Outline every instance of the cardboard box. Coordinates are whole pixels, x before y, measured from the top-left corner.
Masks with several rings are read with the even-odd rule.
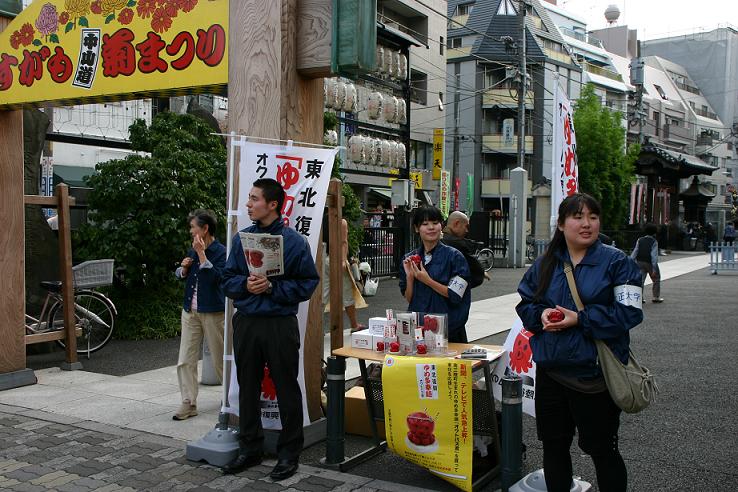
[[[351,334],[351,344],[352,348],[356,348],[372,350],[374,349],[373,344],[373,337],[370,333],[368,329],[358,331]]]
[[[382,317],[373,317],[368,320],[368,328],[372,335],[380,335],[384,336],[385,327],[387,323],[387,319]]]
[[[348,434],[360,435],[370,437],[372,436],[365,396],[363,387],[354,386],[345,393],[345,432]],[[385,429],[384,422],[376,421],[378,433],[381,439],[385,439]]]

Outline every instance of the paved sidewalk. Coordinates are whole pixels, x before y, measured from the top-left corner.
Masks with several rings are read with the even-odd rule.
[[[230,491],[234,490],[295,491],[364,491],[413,492],[421,489],[314,467],[302,465],[294,476],[281,482],[275,482],[267,477],[276,461],[266,459],[262,464],[237,475],[223,475],[220,469],[200,463],[189,462],[184,458],[182,441],[134,430],[0,404],[0,433],[2,444],[0,451],[0,490],[35,491],[83,492],[95,490],[107,492],[144,490],[151,491]]]

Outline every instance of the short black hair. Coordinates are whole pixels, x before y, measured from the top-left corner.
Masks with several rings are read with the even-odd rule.
[[[197,209],[190,214],[187,221],[188,225],[193,221],[191,220],[196,220],[198,226],[202,228],[206,225],[208,226],[208,231],[209,235],[214,237],[216,232],[217,220],[215,215],[212,211],[203,209]]]
[[[413,217],[412,223],[414,227],[419,227],[423,222],[428,221],[443,223],[443,217],[441,211],[436,207],[429,205],[422,205],[415,210]]]
[[[269,178],[262,178],[253,182],[253,187],[260,188],[262,191],[263,196],[267,204],[273,201],[277,201],[277,213],[281,215],[283,205],[285,198],[285,193],[281,184],[276,180]]]

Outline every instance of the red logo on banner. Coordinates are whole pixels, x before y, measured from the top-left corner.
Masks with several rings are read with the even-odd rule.
[[[517,336],[513,344],[513,348],[509,355],[510,359],[510,368],[517,373],[527,373],[528,369],[532,368],[532,351],[529,340],[532,333],[523,328]]]

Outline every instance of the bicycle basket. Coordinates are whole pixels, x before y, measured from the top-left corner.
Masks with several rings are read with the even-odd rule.
[[[75,288],[87,288],[101,286],[111,285],[113,281],[114,259],[103,259],[101,260],[93,260],[87,261],[73,267],[73,283]]]

